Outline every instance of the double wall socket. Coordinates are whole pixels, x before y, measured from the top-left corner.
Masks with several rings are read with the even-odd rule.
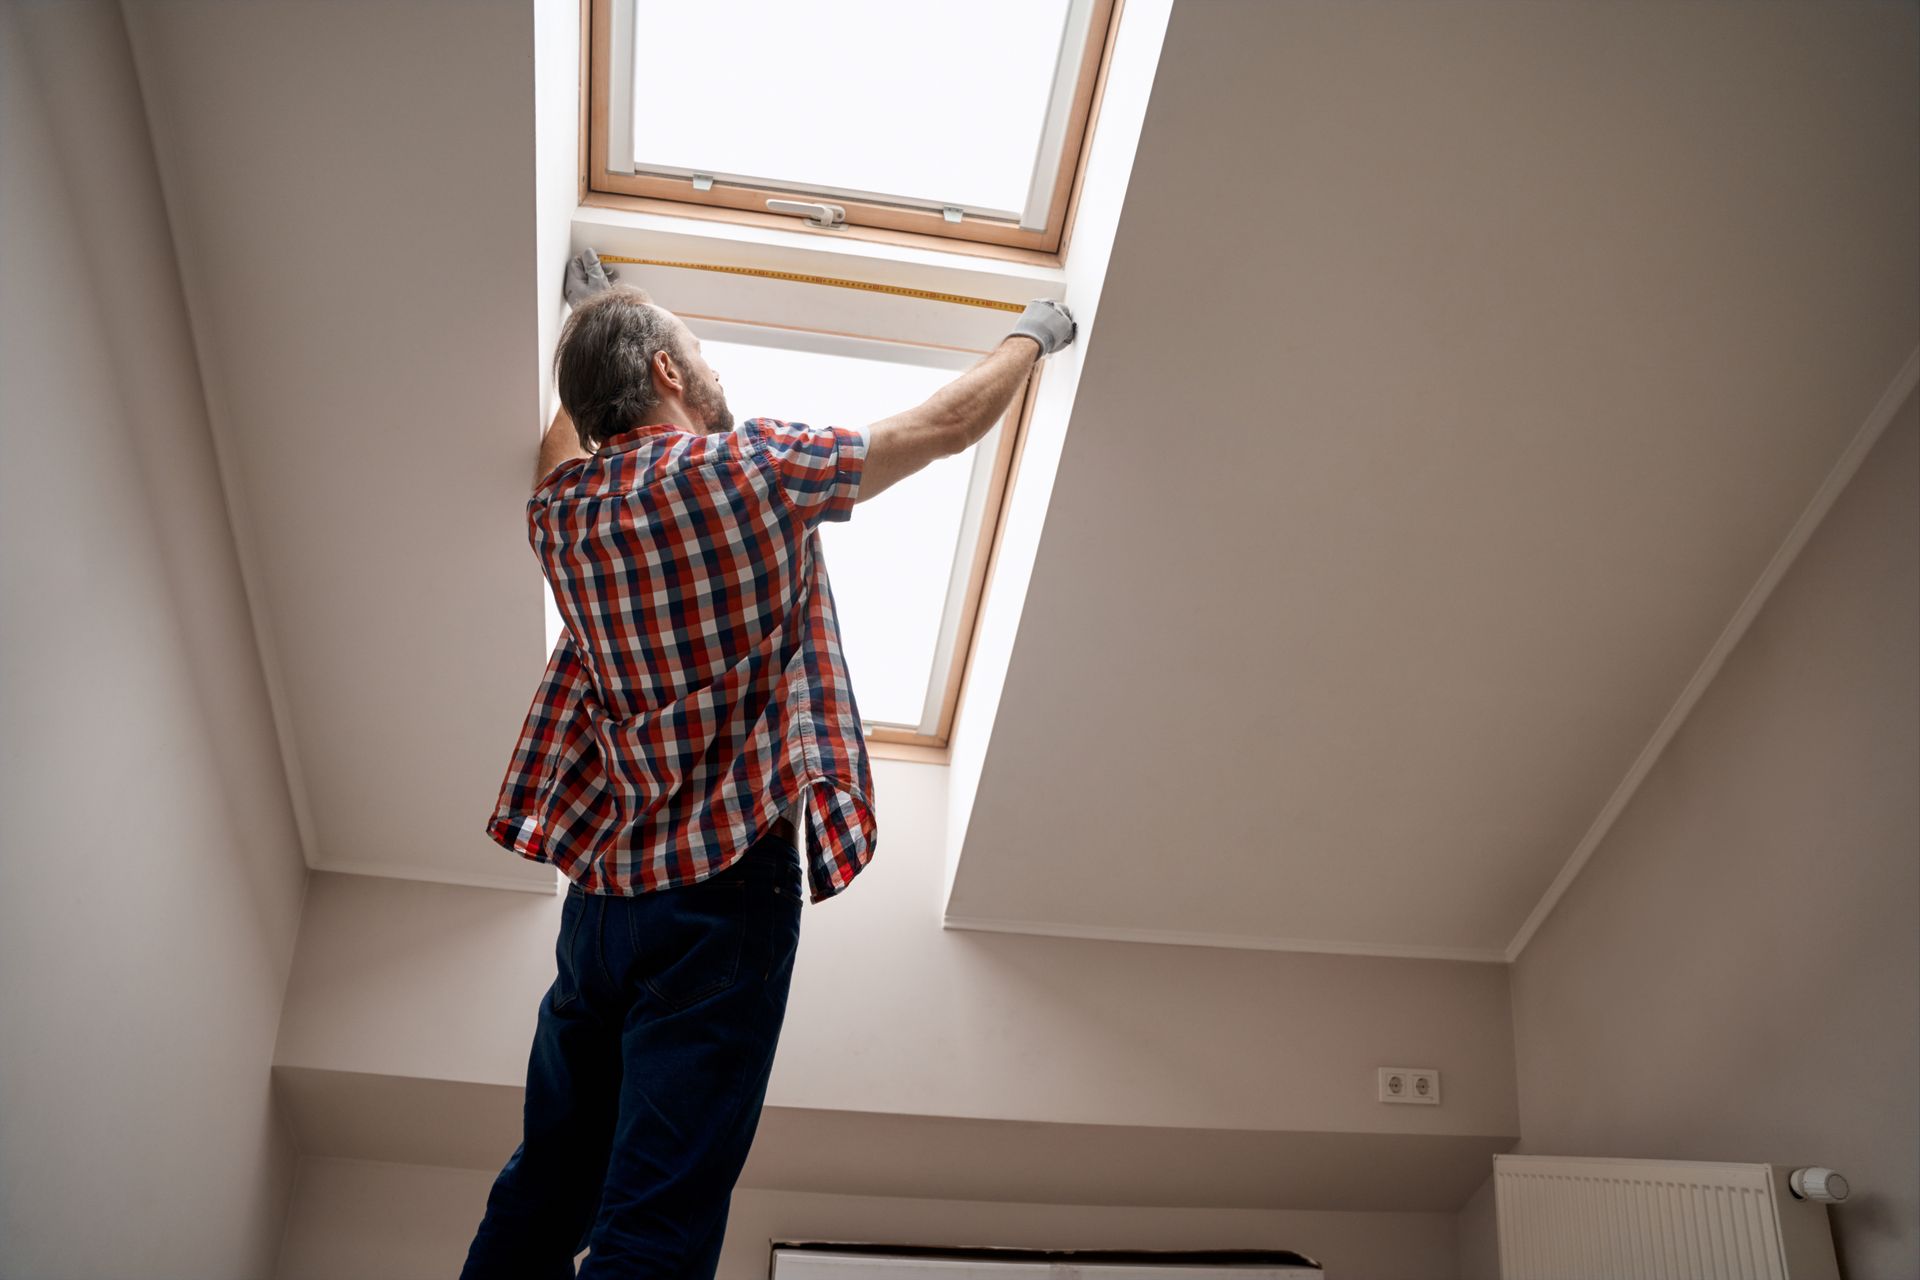
[[[1386,1103],[1440,1105],[1440,1078],[1437,1069],[1383,1067],[1378,1070],[1378,1100]]]

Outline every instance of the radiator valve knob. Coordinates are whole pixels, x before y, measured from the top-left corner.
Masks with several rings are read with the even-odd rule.
[[[1822,1167],[1809,1167],[1793,1170],[1789,1178],[1790,1189],[1797,1198],[1811,1200],[1837,1203],[1846,1199],[1850,1190],[1847,1180],[1836,1171]]]

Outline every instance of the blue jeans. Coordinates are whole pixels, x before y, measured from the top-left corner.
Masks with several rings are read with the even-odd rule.
[[[557,943],[557,977],[540,1006],[526,1085],[523,1141],[497,1177],[462,1274],[464,1280],[498,1277],[532,1280],[574,1276],[573,1257],[590,1247],[579,1277],[713,1277],[733,1191],[758,1124],[787,1002],[799,931],[801,875],[796,849],[781,835],[762,838],[730,868],[701,882],[627,897],[567,892]]]

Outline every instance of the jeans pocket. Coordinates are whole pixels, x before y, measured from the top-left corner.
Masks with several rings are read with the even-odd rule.
[[[731,869],[707,880],[655,892],[650,921],[634,926],[652,935],[634,939],[648,971],[643,985],[667,1008],[677,1012],[714,997],[734,986],[740,974],[742,956],[755,922],[754,897],[746,878],[731,873]]]

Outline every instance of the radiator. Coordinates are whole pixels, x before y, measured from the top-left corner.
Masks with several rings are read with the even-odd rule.
[[[1496,1214],[1502,1280],[1814,1280],[1839,1280],[1825,1201],[1845,1198],[1845,1181],[1825,1169],[1793,1172],[1790,1166],[1750,1164],[1504,1155],[1495,1157]]]
[[[786,1241],[773,1243],[771,1280],[1322,1280],[1320,1265],[1299,1254],[1281,1250],[1124,1251],[1112,1250],[1047,1250],[983,1247],[966,1248]]]

